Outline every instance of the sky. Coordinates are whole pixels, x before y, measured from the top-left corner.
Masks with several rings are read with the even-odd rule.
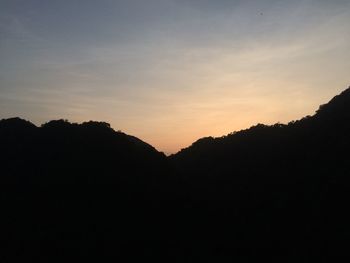
[[[202,137],[209,136],[220,136],[261,123],[268,124],[285,123],[314,113],[318,107],[349,86],[350,82],[350,0],[250,0],[89,0],[0,0],[0,118],[21,117],[39,125],[53,119],[67,119],[73,123],[93,120],[109,122],[113,128],[138,137],[167,154],[174,153]]]

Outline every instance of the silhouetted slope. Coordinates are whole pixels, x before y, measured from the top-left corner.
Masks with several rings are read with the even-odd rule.
[[[296,259],[300,261],[308,249],[310,260],[332,257],[344,247],[343,240],[349,237],[350,230],[346,223],[350,218],[344,209],[350,201],[349,189],[350,161],[350,88],[321,107],[313,117],[309,116],[286,125],[280,124],[269,126],[259,124],[248,129],[217,138],[202,138],[189,147],[170,157],[171,162],[182,180],[184,186],[193,202],[191,207],[200,207],[205,200],[207,212],[218,217],[215,235],[221,230],[224,236],[230,236],[244,232],[243,237],[248,239],[241,242],[239,246],[256,248],[262,245],[288,251],[294,246]],[[292,256],[287,259],[293,261]],[[325,253],[315,251],[321,250]]]
[[[149,235],[156,226],[161,224],[156,217],[152,221],[158,224],[152,226],[147,218],[148,213],[155,214],[161,205],[161,192],[166,192],[168,185],[166,181],[169,174],[165,155],[157,151],[153,147],[134,137],[113,130],[106,122],[88,122],[81,124],[74,124],[63,120],[51,121],[39,127],[20,119],[0,120],[1,169],[0,182],[2,217],[0,223],[1,238],[4,242],[7,253],[2,253],[0,262],[32,261],[61,262],[75,255],[97,255],[115,242]]]
[[[330,121],[332,120],[335,121],[340,121],[346,123],[346,118],[349,118],[350,114],[350,87],[344,91],[340,94],[336,96],[328,103],[320,106],[319,110],[317,112],[316,117],[320,119],[321,118],[326,119]]]
[[[315,115],[306,117],[298,121],[292,122],[286,125],[282,124],[277,124],[270,126],[259,124],[248,129],[217,138],[202,138],[189,147],[170,157],[175,166],[182,172],[190,171],[190,174],[199,173],[214,176],[224,173],[230,173],[234,176],[242,173],[247,174],[257,174],[266,169],[277,174],[294,173],[293,169],[300,167],[321,170],[337,158],[340,163],[350,157],[345,149],[349,146],[350,118],[350,88],[333,98],[328,104],[322,105]],[[325,161],[317,164],[320,160]]]
[[[8,168],[1,178],[5,178],[8,171],[8,179],[24,180],[35,183],[106,183],[123,178],[127,180],[134,180],[136,175],[139,181],[146,177],[148,181],[151,172],[159,172],[155,170],[161,168],[165,162],[165,155],[158,152],[151,146],[134,137],[113,130],[107,123],[90,121],[82,124],[73,124],[63,120],[51,121],[43,125],[39,128],[26,121],[17,118],[0,121],[0,141],[3,150],[0,156]]]

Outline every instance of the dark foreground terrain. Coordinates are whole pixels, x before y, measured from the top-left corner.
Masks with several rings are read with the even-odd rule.
[[[259,125],[218,138],[202,138],[177,154],[167,157],[139,139],[111,129],[109,124],[101,122],[88,122],[81,124],[73,124],[63,120],[51,121],[38,127],[27,121],[17,118],[0,120],[1,169],[0,178],[1,209],[0,234],[2,240],[0,262],[63,262],[68,260],[105,262],[110,259],[122,262],[236,262],[254,262],[265,260],[272,262],[339,262],[337,258],[347,252],[349,239],[350,165],[350,88],[320,107],[316,114],[288,124]]]

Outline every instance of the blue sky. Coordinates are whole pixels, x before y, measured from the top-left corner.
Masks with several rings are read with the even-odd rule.
[[[349,85],[350,53],[350,1],[323,1],[309,0],[295,1],[163,0],[134,1],[90,0],[51,1],[37,0],[0,0],[0,118],[18,116],[39,124],[52,119],[63,118],[78,122],[94,119],[110,122],[114,128],[139,137],[167,153],[174,152],[203,136],[219,136],[259,123],[286,122],[313,113],[320,104],[324,103]]]

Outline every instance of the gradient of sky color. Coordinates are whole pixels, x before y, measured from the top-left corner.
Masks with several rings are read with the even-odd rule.
[[[271,124],[277,122],[285,122],[313,114],[319,104],[323,104],[350,84],[350,0],[287,0],[283,1],[277,0],[124,0],[0,0],[0,118],[19,116],[38,124],[54,119],[67,119],[74,122],[101,120],[111,123],[112,127],[136,136],[167,153],[175,152],[203,136],[220,136],[259,123]]]

